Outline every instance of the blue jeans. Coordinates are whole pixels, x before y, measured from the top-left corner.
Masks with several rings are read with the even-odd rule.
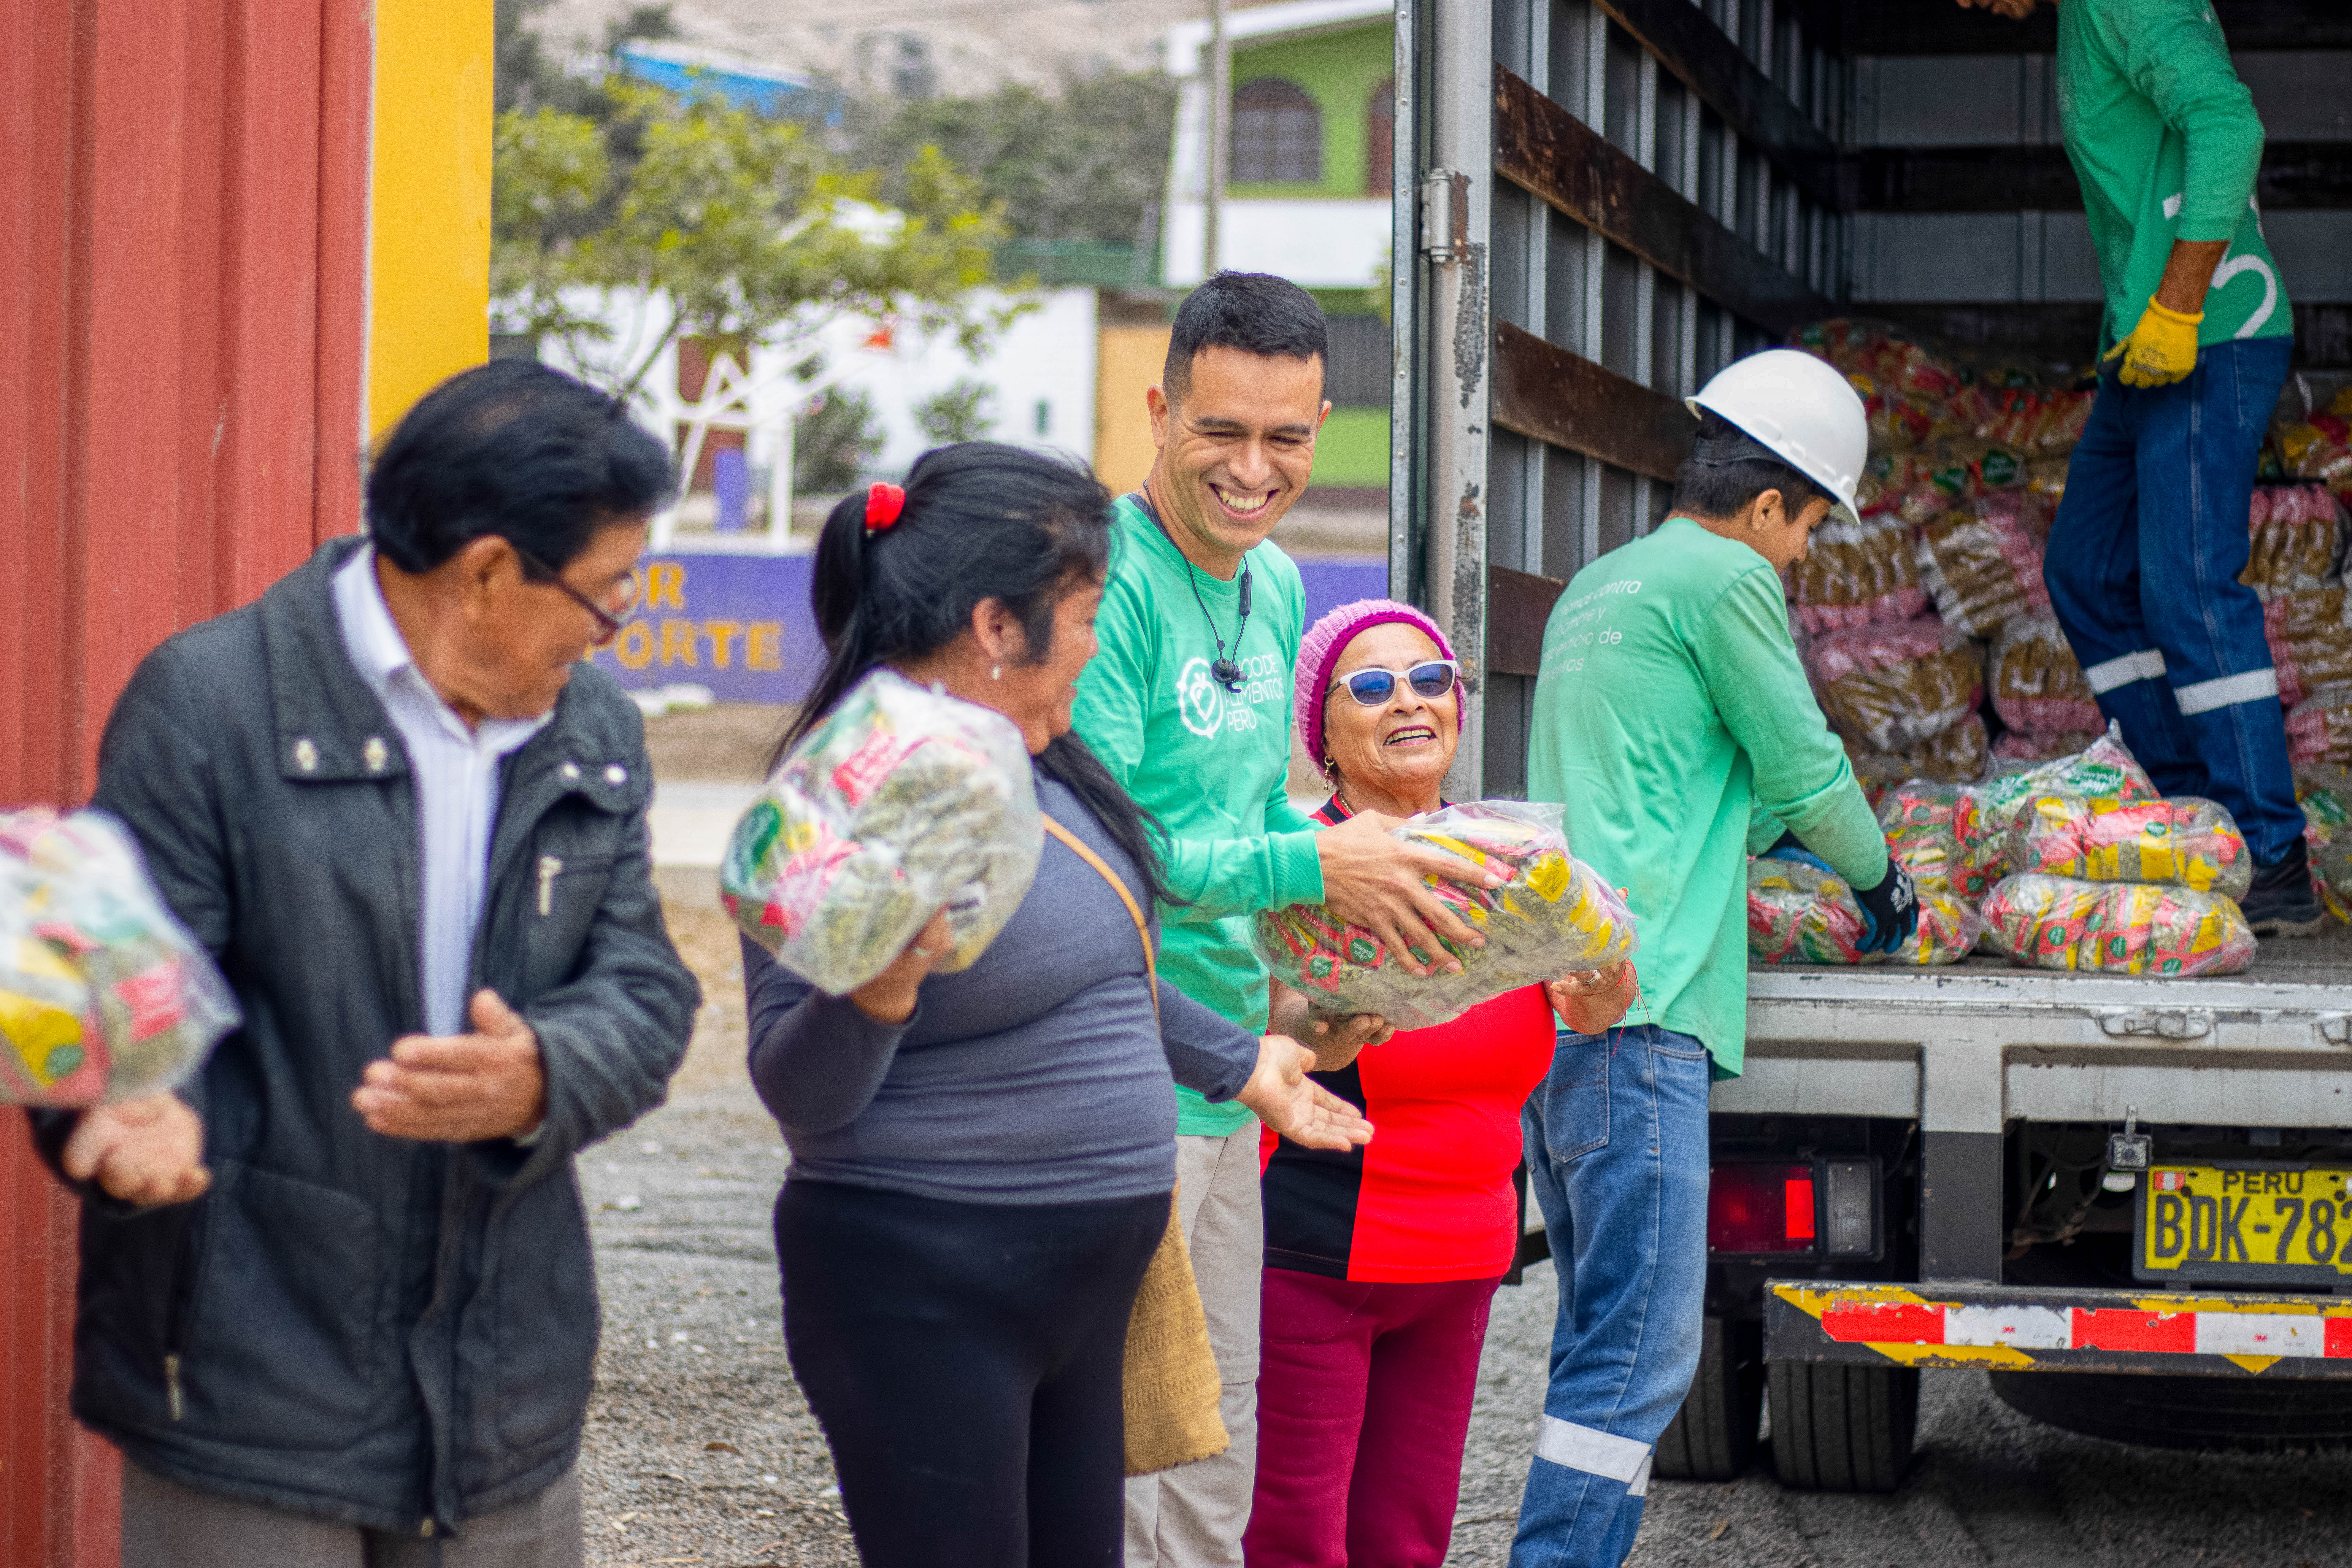
[[[2158,388],[2126,388],[2104,370],[2047,549],[2046,581],[2055,612],[2100,703],[2163,793],[2216,799],[2235,817],[2256,864],[2272,864],[2288,853],[2305,827],[2294,789],[2276,679],[2256,595],[2237,580],[2249,560],[2248,514],[2259,449],[2288,368],[2292,340],[2281,336],[2206,346],[2187,380]]]
[[[1522,1505],[1509,1568],[1615,1568],[1630,1552],[1640,1522],[1654,1443],[1681,1406],[1699,1361],[1703,1328],[1708,1159],[1708,1058],[1699,1040],[1651,1024],[1592,1036],[1559,1034],[1550,1074],[1522,1113],[1531,1187],[1544,1216],[1559,1281],[1559,1307],[1543,1422]]]

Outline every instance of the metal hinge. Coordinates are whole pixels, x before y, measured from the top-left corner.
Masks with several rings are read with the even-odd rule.
[[[2213,1031],[2213,1016],[2210,1011],[2201,1009],[2147,1009],[2103,1011],[2097,1018],[2103,1032],[2112,1037],[2153,1037],[2168,1039],[2190,1039],[2205,1037]]]
[[[1465,247],[1468,214],[1468,176],[1452,170],[1432,169],[1423,175],[1420,186],[1421,258],[1433,267],[1451,266]]]

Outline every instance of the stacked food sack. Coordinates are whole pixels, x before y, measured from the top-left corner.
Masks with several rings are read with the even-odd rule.
[[[1908,777],[1973,782],[1990,767],[2063,758],[2090,746],[2104,726],[2083,668],[2053,616],[2042,562],[2069,459],[2093,404],[2092,391],[2008,367],[1968,366],[1883,323],[1841,319],[1801,329],[1790,341],[1840,368],[1862,396],[1871,422],[1871,457],[1856,497],[1861,524],[1826,524],[1789,579],[1792,625],[1805,639],[1824,706],[1873,798]],[[2341,582],[2346,521],[2336,492],[2352,495],[2352,388],[2322,413],[2284,432],[2278,444],[2285,475],[2304,482],[2257,486],[2248,515],[2250,561],[2242,579],[2260,595],[2295,761],[2352,763],[2352,611]],[[1900,679],[1880,680],[1860,707],[1871,721],[1854,724],[1855,705],[1823,683],[1820,661],[1850,668],[1862,627],[1883,632],[1866,646],[1887,649],[1938,646],[1940,655],[1866,656],[1874,668],[1897,668]],[[1941,669],[1957,657],[1942,641],[1954,632],[1979,647],[1990,710],[1955,710]]]
[[[1635,921],[1613,888],[1569,854],[1559,806],[1549,803],[1471,802],[1412,817],[1391,831],[1394,837],[1459,858],[1474,868],[1506,868],[1510,879],[1496,889],[1468,887],[1434,877],[1428,882],[1437,898],[1486,939],[1483,947],[1449,948],[1463,971],[1414,976],[1369,930],[1345,922],[1323,906],[1300,904],[1261,912],[1255,921],[1255,944],[1272,973],[1327,1015],[1376,1014],[1406,1029],[1443,1023],[1506,991],[1613,964],[1636,951]]]
[[[1026,894],[1034,878],[1044,834],[1029,755],[1017,728],[1001,714],[879,669],[860,681],[793,749],[734,830],[720,872],[721,899],[740,927],[789,968],[827,994],[844,994],[876,978],[943,908],[951,926],[953,952],[934,967],[945,972],[967,968],[981,956]]]
[[[149,879],[134,840],[115,819],[89,809],[61,816],[44,807],[0,816],[0,1103],[75,1108],[125,1100],[171,1089],[194,1073],[215,1041],[241,1022],[236,1001],[205,949],[173,914]]]
[[[1772,964],[1864,964],[1889,963],[1898,965],[1941,966],[1959,961],[1975,946],[1982,923],[1975,910],[1948,890],[1919,888],[1919,922],[1913,935],[1893,954],[1861,950],[1865,923],[1850,887],[1833,874],[1803,863],[1760,857],[1748,862],[1748,950],[1752,962]]]
[[[2327,911],[2338,920],[2352,921],[2352,772],[2338,764],[2317,764],[2295,768],[2297,795],[2306,821],[2305,837],[2315,887]]]

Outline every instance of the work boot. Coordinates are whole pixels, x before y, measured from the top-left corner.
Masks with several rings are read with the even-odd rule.
[[[2300,936],[2316,933],[2323,924],[2323,911],[2313,882],[2305,843],[2298,838],[2285,856],[2272,864],[2257,865],[2252,888],[2241,901],[2242,911],[2256,936]]]

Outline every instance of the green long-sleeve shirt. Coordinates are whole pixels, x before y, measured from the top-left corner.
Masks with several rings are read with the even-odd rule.
[[[1694,1036],[1706,1046],[1717,1076],[1737,1075],[1744,1058],[1747,960],[1746,879],[1752,807],[1760,806],[1855,885],[1875,887],[1887,870],[1886,843],[1840,744],[1828,731],[1789,633],[1786,605],[1778,574],[1756,551],[1678,517],[1580,571],[1555,605],[1545,632],[1529,748],[1529,795],[1563,804],[1573,852],[1626,893],[1642,941],[1636,958],[1642,1003],[1627,1017]]]
[[[1245,1028],[1264,1029],[1267,1012],[1267,977],[1250,942],[1249,918],[1265,908],[1321,900],[1324,890],[1313,826],[1289,805],[1284,787],[1289,760],[1293,669],[1303,634],[1304,594],[1297,566],[1271,542],[1248,552],[1252,610],[1236,643],[1239,586],[1194,569],[1129,498],[1115,508],[1113,559],[1097,626],[1098,653],[1080,681],[1073,727],[1126,788],[1164,826],[1163,868],[1171,890],[1191,903],[1164,909],[1160,970],[1181,993]],[[1248,1121],[1250,1112],[1234,1102],[1213,1105],[1179,1085],[1179,1132],[1223,1136]],[[1244,676],[1237,694],[1209,679],[1219,633]]]
[[[2206,0],[2066,0],[2057,7],[2056,88],[2064,145],[2079,178],[2105,299],[2103,347],[2132,331],[2156,290],[2175,240],[2231,242],[2213,277],[2199,336],[2200,345],[2293,333],[2292,313],[2252,197],[2265,138],[2250,94],[2234,72],[2225,38]]]

